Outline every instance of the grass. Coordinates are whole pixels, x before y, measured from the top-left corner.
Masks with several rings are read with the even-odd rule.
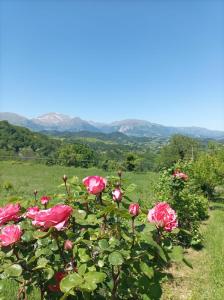
[[[165,284],[164,285],[164,293],[162,299],[165,300],[222,300],[224,297],[224,236],[223,232],[224,210],[224,199],[219,203],[214,202],[211,204],[210,217],[207,221],[202,224],[201,229],[203,231],[204,239],[204,245],[203,249],[199,251],[191,249],[187,252],[187,257],[193,264],[193,270],[181,265],[175,266],[170,269],[173,279]]]
[[[38,164],[15,162],[0,162],[0,205],[6,202],[8,196],[17,196],[26,199],[32,199],[34,189],[38,190],[38,196],[46,194],[54,194],[61,193],[61,188],[58,186],[63,183],[62,177],[65,173],[70,178],[73,176],[78,176],[80,180],[89,175],[99,175],[103,176],[112,175],[116,175],[116,172],[108,172],[94,168],[87,169],[70,167],[56,166],[47,166]],[[129,172],[125,172],[123,177],[127,182],[136,184],[137,188],[132,197],[133,201],[141,200],[144,204],[149,206],[153,198],[153,190],[152,188],[157,178],[157,174],[152,172],[138,174]],[[12,185],[12,188],[7,191],[7,185]]]

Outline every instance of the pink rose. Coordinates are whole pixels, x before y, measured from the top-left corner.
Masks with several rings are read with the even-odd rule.
[[[9,221],[17,221],[19,219],[19,215],[18,214],[20,210],[20,205],[18,204],[9,204],[3,207],[0,207],[0,226],[8,222]]]
[[[107,182],[105,178],[98,176],[89,176],[83,179],[83,183],[86,187],[89,193],[92,194],[96,195],[102,192],[106,187]]]
[[[65,226],[72,212],[72,208],[70,206],[64,205],[56,205],[53,207],[45,210],[41,210],[37,212],[34,216],[32,223],[33,225],[43,227],[46,229],[53,227],[57,229],[58,230],[62,230],[64,226]]]
[[[25,217],[32,219],[34,219],[36,214],[37,214],[38,211],[39,213],[39,207],[37,206],[33,207],[28,208],[26,214],[25,212]]]
[[[175,178],[181,179],[185,181],[188,180],[188,175],[184,173],[179,170],[175,170],[177,171],[174,171],[173,176]]]
[[[49,202],[50,199],[51,201],[51,197],[47,196],[42,196],[41,198],[41,202],[44,206],[45,205]]]
[[[122,191],[118,188],[117,188],[112,192],[113,198],[113,200],[116,202],[120,202],[122,199]]]
[[[129,209],[129,213],[134,217],[138,216],[139,215],[140,207],[138,203],[132,203],[131,205],[130,203]]]
[[[52,285],[48,285],[48,289],[53,292],[60,292],[60,284],[61,280],[67,275],[65,272],[58,271],[60,272],[56,272],[54,276],[55,282],[56,283]]]
[[[64,250],[65,250],[67,251],[72,250],[73,246],[73,244],[71,240],[66,240],[64,243]]]
[[[178,227],[177,215],[175,211],[165,202],[160,202],[153,208],[148,212],[148,221],[155,224],[157,227],[161,227],[164,228],[165,231],[171,231],[176,228]]]
[[[22,234],[22,230],[21,230],[19,225],[14,225],[8,225],[1,229],[0,240],[0,245],[5,247],[11,245],[15,243],[20,239]]]

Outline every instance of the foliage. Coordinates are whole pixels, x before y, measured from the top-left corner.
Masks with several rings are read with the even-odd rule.
[[[180,160],[188,160],[197,157],[200,146],[200,142],[195,139],[186,136],[180,135],[175,135],[173,136],[172,136],[168,144],[164,146],[161,150],[159,155],[157,159],[157,162],[160,167],[172,167],[172,165]]]
[[[199,227],[200,221],[205,219],[208,215],[208,201],[197,189],[193,175],[193,170],[194,166],[192,162],[183,162],[179,161],[170,168],[164,170],[161,174],[160,179],[155,188],[159,200],[164,200],[171,204],[173,208],[177,211],[178,217],[179,222],[181,229],[178,235],[179,240],[186,245],[195,245],[201,243],[201,236],[199,231]],[[188,179],[185,180],[174,176],[176,170],[180,170],[188,175]]]
[[[161,292],[160,282],[163,276],[163,268],[169,265],[174,260],[183,261],[183,249],[177,245],[175,234],[158,229],[155,225],[146,222],[146,212],[143,207],[139,216],[130,215],[127,208],[131,202],[130,197],[134,192],[136,185],[127,185],[120,176],[111,176],[107,178],[107,187],[95,195],[89,194],[84,186],[77,177],[73,177],[69,180],[64,175],[62,188],[66,190],[58,195],[59,203],[68,205],[73,208],[73,212],[67,225],[61,230],[57,230],[49,223],[51,219],[47,219],[46,227],[35,227],[29,219],[24,207],[26,202],[20,201],[23,206],[20,218],[14,218],[16,224],[20,226],[23,233],[21,239],[16,243],[6,247],[1,247],[0,255],[1,263],[0,275],[2,279],[11,279],[19,283],[19,290],[18,295],[19,299],[25,299],[35,287],[40,290],[41,299],[66,299],[71,295],[73,299],[155,299]],[[123,197],[122,201],[118,203],[112,200],[112,190],[119,185],[122,190]],[[31,206],[40,205],[35,197]],[[65,244],[68,240],[72,241],[65,248]],[[60,214],[55,214],[58,219]],[[2,220],[6,221],[6,216]],[[8,222],[10,222],[8,213]],[[37,223],[37,217],[34,218]]]
[[[195,162],[193,168],[193,173],[195,184],[203,193],[206,196],[210,199],[214,198],[215,194],[215,187],[219,185],[224,183],[224,151],[223,147],[218,147],[214,149],[212,150],[214,151],[210,151],[207,153],[201,153],[199,157]]]

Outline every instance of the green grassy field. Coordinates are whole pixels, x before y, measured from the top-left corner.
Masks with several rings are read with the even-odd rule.
[[[1,188],[0,193],[0,203],[5,203],[8,196],[17,196],[22,197],[25,199],[30,199],[33,195],[33,191],[37,188],[39,196],[46,194],[61,193],[59,186],[62,182],[63,184],[62,177],[65,173],[70,178],[73,176],[78,176],[80,180],[89,175],[99,175],[103,176],[110,175],[116,175],[116,172],[106,172],[95,168],[85,169],[71,167],[53,166],[48,166],[37,164],[14,162],[0,162],[0,184]],[[145,206],[153,200],[153,186],[158,175],[156,173],[150,172],[142,174],[130,173],[127,172],[123,174],[123,178],[129,183],[136,183],[137,188],[132,197],[133,201],[140,199],[144,202]],[[11,183],[12,188],[7,191],[7,185]]]

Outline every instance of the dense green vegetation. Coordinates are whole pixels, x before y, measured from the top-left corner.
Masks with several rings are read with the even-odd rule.
[[[179,160],[197,159],[205,152],[211,155],[216,154],[223,148],[221,143],[212,141],[192,139],[192,138],[179,135],[174,135],[170,140],[159,138],[145,138],[129,137],[121,133],[117,132],[109,134],[85,132],[72,133],[68,132],[46,132],[42,133],[32,132],[26,128],[11,125],[4,120],[0,124],[0,160],[14,160],[19,159],[26,160],[30,160],[49,165],[58,165],[80,167],[88,168],[95,167],[108,171],[120,169],[127,171],[145,172],[148,171],[157,171],[164,167],[169,167]],[[201,157],[202,161],[206,158]]]

